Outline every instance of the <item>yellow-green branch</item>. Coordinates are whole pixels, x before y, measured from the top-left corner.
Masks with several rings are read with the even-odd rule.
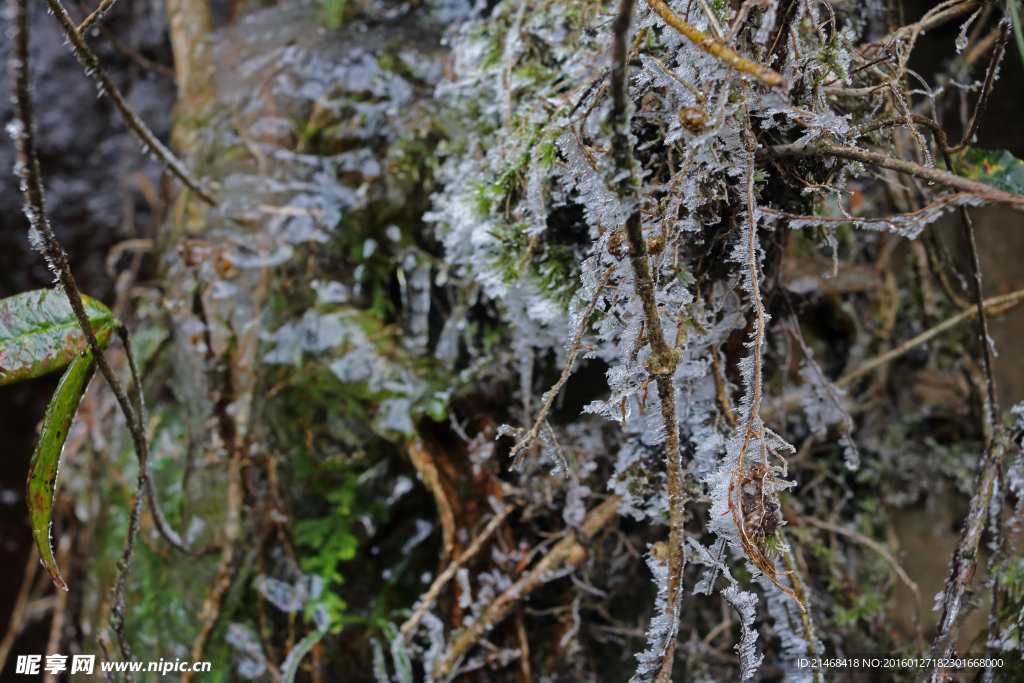
[[[786,79],[773,70],[751,61],[713,39],[682,19],[662,0],[645,0],[651,9],[661,17],[668,24],[680,32],[700,49],[718,58],[738,70],[748,74],[760,81],[770,86],[787,86]]]

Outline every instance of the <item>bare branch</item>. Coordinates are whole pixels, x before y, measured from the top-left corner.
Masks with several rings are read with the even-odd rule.
[[[138,137],[144,146],[148,147],[176,176],[205,201],[214,206],[218,204],[201,182],[196,179],[174,155],[171,151],[158,140],[128,104],[112,80],[103,68],[66,11],[60,0],[46,0],[48,7],[60,23],[71,43],[78,59],[97,82],[102,92],[109,97],[129,127]]]

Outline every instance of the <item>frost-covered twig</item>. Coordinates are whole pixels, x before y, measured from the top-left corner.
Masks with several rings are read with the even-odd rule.
[[[740,71],[749,74],[766,85],[788,87],[786,80],[781,75],[770,69],[747,59],[719,42],[706,35],[693,26],[682,19],[662,0],[645,0],[651,9],[661,17],[668,24],[677,30],[701,50],[718,58]]]
[[[744,265],[744,289],[749,293],[755,316],[750,341],[746,344],[752,351],[742,364],[746,392],[741,405],[741,417],[747,422],[742,432],[734,437],[732,451],[735,461],[724,473],[726,483],[718,482],[712,495],[720,496],[712,510],[712,516],[730,516],[734,527],[726,532],[734,538],[751,564],[781,590],[797,600],[795,593],[778,580],[774,561],[767,550],[768,540],[776,536],[778,521],[775,514],[779,508],[776,490],[785,484],[777,479],[777,474],[786,475],[785,462],[778,449],[795,450],[764,425],[760,412],[763,390],[763,357],[767,317],[760,293],[760,269],[758,232],[760,213],[754,192],[755,174],[755,144],[747,116],[747,139],[748,167],[744,192],[747,208],[747,219],[743,229],[743,238],[734,258]],[[769,461],[770,455],[776,455],[785,465],[781,468],[772,466]],[[804,605],[797,599],[799,609],[804,610]]]
[[[438,575],[429,588],[419,599],[419,604],[412,616],[399,628],[400,632],[405,635],[407,641],[425,614],[433,605],[444,586],[454,577],[458,569],[479,551],[483,544],[500,525],[513,509],[514,505],[506,505],[502,510],[493,516],[486,526],[474,539],[470,545],[458,557],[451,561],[442,573]]]
[[[510,469],[514,471],[520,470],[526,454],[538,437],[546,437],[551,443],[556,453],[560,453],[547,422],[547,414],[562,387],[569,377],[576,357],[581,348],[582,341],[590,317],[601,298],[600,293],[614,271],[614,267],[609,267],[599,282],[597,291],[585,310],[581,318],[560,378],[545,395],[544,402],[530,430],[526,431],[520,429],[514,430],[507,429],[499,430],[499,436],[510,433],[520,437],[509,454],[514,458]],[[568,471],[568,465],[564,460],[558,464],[563,470]]]
[[[876,166],[917,177],[927,181],[937,183],[972,195],[986,202],[1008,205],[1019,212],[1024,212],[1024,196],[1014,194],[979,182],[937,169],[856,148],[841,145],[825,140],[801,144],[785,144],[760,148],[757,153],[757,159],[779,159],[796,156],[818,156],[842,158]]]
[[[202,183],[196,179],[192,175],[167,147],[156,138],[146,125],[131,108],[102,66],[71,19],[60,0],[45,0],[50,10],[58,20],[74,49],[76,56],[85,68],[87,73],[97,81],[102,92],[110,99],[129,127],[136,135],[145,147],[152,151],[174,174],[202,199],[213,206],[218,204]]]
[[[536,587],[543,583],[561,567],[564,562],[581,563],[586,559],[587,553],[583,545],[615,516],[621,499],[614,494],[588,513],[575,533],[570,533],[552,548],[536,565],[490,603],[476,621],[460,633],[448,647],[433,673],[433,680],[444,680],[451,674],[468,650],[505,617],[509,610]]]
[[[627,82],[628,71],[626,43],[633,11],[633,0],[623,0],[613,27],[612,66],[609,86],[613,105],[608,119],[612,132],[610,153],[616,174],[618,198],[630,209],[624,230],[629,247],[629,258],[634,276],[634,288],[641,301],[647,337],[651,350],[647,366],[649,372],[655,379],[661,404],[662,420],[665,432],[665,448],[670,526],[668,569],[665,610],[667,630],[663,635],[664,649],[655,679],[656,683],[666,683],[671,677],[682,592],[684,507],[683,470],[679,445],[679,432],[673,380],[680,354],[667,343],[660,317],[655,287],[643,231],[633,158]]]

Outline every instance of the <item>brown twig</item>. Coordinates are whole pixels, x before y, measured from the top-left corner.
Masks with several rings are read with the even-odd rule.
[[[613,26],[612,67],[610,78],[612,106],[608,121],[612,131],[610,155],[615,169],[622,177],[617,186],[619,200],[632,208],[625,224],[625,232],[629,247],[629,257],[634,277],[634,288],[642,303],[647,337],[651,349],[647,370],[655,379],[660,400],[665,436],[665,459],[667,475],[670,527],[668,573],[665,612],[669,627],[664,641],[662,659],[655,679],[656,683],[667,683],[671,677],[682,592],[684,503],[683,477],[673,379],[680,354],[667,343],[660,317],[655,287],[643,232],[631,140],[627,78],[628,71],[626,45],[634,4],[634,0],[623,0]],[[692,29],[658,0],[647,0],[656,12],[659,4],[681,24]]]
[[[645,0],[651,9],[656,13],[668,24],[677,30],[701,50],[714,56],[740,71],[748,74],[765,84],[773,87],[777,86],[788,87],[786,80],[779,74],[761,65],[749,60],[705,34],[681,18],[662,0]]]
[[[87,71],[98,83],[102,93],[109,97],[129,127],[138,137],[144,146],[148,147],[183,183],[209,204],[216,206],[217,202],[203,185],[185,167],[166,146],[157,139],[145,124],[131,108],[102,66],[71,19],[60,0],[44,0],[64,30],[73,47],[77,57]]]
[[[826,140],[802,144],[788,144],[764,147],[759,150],[756,155],[758,160],[771,159],[779,159],[796,156],[821,156],[842,158],[876,166],[913,176],[949,187],[974,196],[987,202],[1008,205],[1015,210],[1024,212],[1024,197],[941,170],[852,147],[843,146]]]
[[[442,573],[438,575],[429,588],[419,599],[419,605],[413,614],[400,628],[400,632],[404,634],[407,642],[424,615],[433,605],[444,586],[454,577],[458,569],[477,553],[483,545],[515,507],[507,504],[502,510],[493,516],[486,526],[474,539],[470,545],[458,557],[451,561]]]
[[[764,548],[765,541],[776,532],[765,526],[774,527],[774,507],[778,506],[775,491],[776,474],[769,462],[769,453],[780,456],[767,442],[769,431],[764,425],[760,412],[763,388],[762,381],[763,351],[765,336],[765,317],[764,304],[760,296],[758,246],[758,211],[754,191],[755,163],[755,146],[748,113],[747,126],[749,166],[745,190],[749,226],[746,245],[750,295],[755,314],[753,338],[749,343],[752,350],[753,366],[748,394],[750,398],[743,440],[736,463],[731,473],[727,499],[728,509],[732,516],[742,548],[750,562],[778,588],[793,597],[802,612],[806,609],[793,591],[778,580],[774,560],[766,555]],[[760,462],[748,456],[748,447],[755,438],[760,445]],[[752,466],[747,468],[748,460],[752,460]]]
[[[578,531],[569,533],[548,551],[544,557],[510,587],[492,601],[473,624],[461,632],[449,646],[434,670],[433,680],[444,680],[450,675],[467,651],[506,616],[510,609],[539,585],[549,580],[549,576],[561,567],[566,561],[583,563],[587,555],[583,544],[596,534],[617,512],[620,498],[613,495],[595,508],[584,518]]]

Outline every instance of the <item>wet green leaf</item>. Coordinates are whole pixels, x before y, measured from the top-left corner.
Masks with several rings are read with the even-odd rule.
[[[1013,156],[1010,152],[1003,150],[986,150],[974,148],[970,148],[963,153],[955,164],[958,174],[1015,194],[1024,194],[1024,162]]]
[[[45,289],[26,292],[0,301],[0,385],[38,377],[67,366],[85,345],[85,340],[64,291]],[[100,302],[84,295],[83,303],[94,330],[112,325],[115,319],[110,310]]]
[[[61,576],[54,557],[50,535],[52,505],[59,462],[62,451],[81,399],[94,373],[95,362],[90,349],[86,346],[75,356],[60,382],[47,410],[37,446],[30,463],[27,485],[27,498],[31,525],[42,563],[57,586],[66,590],[67,586]],[[102,349],[107,347],[115,326],[108,324],[96,329],[97,339]]]

